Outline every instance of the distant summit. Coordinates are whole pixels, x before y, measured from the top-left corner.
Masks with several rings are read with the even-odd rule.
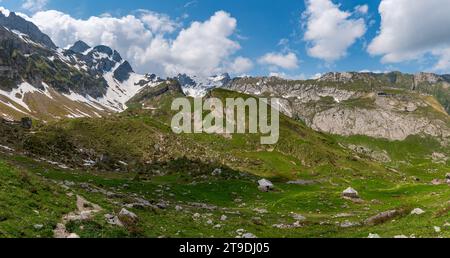
[[[90,49],[91,47],[83,41],[79,40],[81,41],[74,42],[76,43],[71,47],[70,46],[69,50],[74,52],[77,53],[83,53]]]
[[[188,96],[197,97],[201,97],[205,95],[209,90],[226,86],[231,80],[231,76],[227,73],[222,73],[224,74],[211,76],[206,78],[202,78],[195,76],[191,76],[184,74],[179,74],[175,79],[179,82],[183,89],[184,93]]]
[[[50,38],[50,37],[43,33],[41,31],[36,25],[15,14],[14,12],[10,12],[9,15],[5,15],[4,13],[0,12],[0,25],[5,27],[11,30],[14,30],[29,36],[31,40],[53,50],[57,48],[57,47]]]

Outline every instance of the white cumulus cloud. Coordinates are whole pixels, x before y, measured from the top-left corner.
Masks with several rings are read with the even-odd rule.
[[[434,68],[435,70],[450,71],[450,31],[449,27],[450,21],[450,6],[448,0],[424,0],[420,1],[398,0],[382,0],[379,7],[379,12],[381,16],[381,25],[380,32],[370,44],[368,48],[368,52],[373,55],[382,55],[382,62],[393,63],[419,59],[428,54],[438,57],[438,61]]]
[[[229,71],[236,74],[244,73],[250,71],[253,67],[254,66],[252,61],[248,58],[243,57],[239,56],[240,57],[235,58],[229,66]]]
[[[32,12],[39,11],[45,8],[49,1],[50,0],[25,0],[22,4],[21,8],[28,10]]]
[[[340,6],[335,4],[330,0],[306,0],[307,7],[302,16],[305,22],[306,31],[304,35],[304,40],[308,42],[308,46],[307,51],[310,56],[324,60],[328,62],[333,62],[345,56],[349,47],[354,44],[356,40],[364,35],[366,31],[366,25],[363,18],[352,18],[352,13],[340,10]],[[359,6],[357,12],[366,12],[367,6]]]
[[[113,17],[109,15],[95,16],[85,19],[77,19],[65,13],[53,10],[36,12],[30,19],[55,41],[57,45],[64,47],[71,45],[77,40],[82,40],[92,46],[101,44],[109,46],[119,51],[123,57],[130,61],[136,71],[156,73],[163,76],[173,76],[180,72],[200,76],[209,76],[213,74],[224,72],[229,68],[234,70],[230,72],[240,73],[250,69],[251,61],[242,57],[235,57],[236,52],[241,48],[239,43],[232,38],[237,28],[237,20],[228,13],[223,11],[218,11],[207,20],[202,22],[197,21],[184,28],[177,22],[166,15],[144,10],[140,10],[135,13],[121,17]]]
[[[280,67],[286,69],[294,69],[298,68],[298,59],[296,54],[292,52],[291,52],[284,54],[271,52],[273,53],[268,53],[261,57],[258,61],[260,64],[272,66],[276,67]]]

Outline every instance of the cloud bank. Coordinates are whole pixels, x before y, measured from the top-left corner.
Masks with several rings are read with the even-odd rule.
[[[338,60],[345,56],[349,47],[354,44],[356,40],[364,35],[366,31],[366,25],[363,18],[352,18],[352,13],[340,10],[340,6],[335,4],[330,0],[306,0],[306,10],[302,15],[306,29],[304,36],[304,40],[308,43],[307,51],[309,56],[321,59],[330,62]],[[357,7],[356,12],[361,13],[367,13],[368,9],[367,5]]]
[[[382,0],[379,7],[379,12],[381,16],[381,26],[379,34],[373,39],[368,48],[368,52],[373,55],[381,55],[384,63],[394,63],[419,59],[428,54],[436,57],[438,60],[434,67],[435,70],[446,71],[450,71],[450,31],[449,27],[450,21],[450,6],[448,0],[434,0],[420,1],[398,0]]]
[[[121,17],[112,17],[107,15],[95,16],[85,19],[77,19],[65,13],[53,10],[36,12],[29,19],[40,27],[42,31],[50,36],[58,46],[66,47],[72,44],[77,40],[82,40],[93,46],[101,44],[109,46],[117,50],[134,65],[135,70],[142,73],[146,72],[155,73],[165,76],[173,76],[179,73],[186,73],[199,76],[208,76],[230,70],[234,73],[243,73],[252,68],[253,64],[249,59],[240,56],[235,57],[236,52],[241,49],[239,42],[233,39],[237,26],[237,20],[228,13],[223,11],[218,11],[207,20],[202,22],[196,21],[184,29],[179,22],[172,20],[169,16],[145,10],[140,10],[135,13]]]

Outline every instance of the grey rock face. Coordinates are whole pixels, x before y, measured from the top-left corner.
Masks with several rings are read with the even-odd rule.
[[[286,115],[295,119],[303,120],[306,124],[315,130],[344,136],[357,135],[364,135],[377,138],[384,138],[392,140],[403,140],[411,135],[425,134],[442,138],[450,137],[449,119],[437,114],[446,112],[439,109],[428,99],[428,95],[407,92],[407,90],[399,91],[394,93],[386,92],[381,89],[377,91],[369,87],[372,80],[377,80],[378,76],[390,77],[385,75],[350,73],[329,73],[317,80],[299,81],[290,81],[275,77],[265,78],[241,78],[235,79],[226,86],[229,89],[258,96],[268,96],[280,98],[279,103],[279,110]],[[346,85],[356,79],[368,87],[353,88]],[[436,114],[428,116],[427,111]],[[394,81],[400,80],[396,78],[390,78]],[[400,75],[393,73],[391,77]]]
[[[68,49],[76,53],[82,53],[90,49],[90,46],[85,43],[86,42],[81,41],[77,41],[73,46]]]
[[[133,70],[131,66],[128,62],[129,61],[124,61],[114,72],[114,78],[121,82],[128,80],[130,76],[130,73],[133,73]]]
[[[258,181],[258,189],[263,192],[267,192],[272,190],[274,189],[274,185],[270,181],[265,179],[262,179]]]
[[[41,32],[37,26],[12,12],[7,16],[0,12],[0,25],[5,27],[11,30],[16,30],[24,34],[27,34],[33,42],[39,43],[51,49],[56,49],[57,47],[47,35]]]
[[[355,110],[336,107],[331,109],[320,112],[316,114],[310,123],[311,127],[316,130],[345,136],[356,135],[365,135],[377,138],[386,138],[392,140],[403,140],[412,135],[417,135],[423,133],[437,137],[450,137],[450,132],[444,121],[436,120],[431,120],[427,118],[408,114],[404,115],[400,115],[392,111],[382,110],[377,109],[373,110],[365,109],[359,109]]]

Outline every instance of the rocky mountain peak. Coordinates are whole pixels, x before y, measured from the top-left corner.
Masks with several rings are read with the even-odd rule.
[[[206,78],[202,78],[197,76],[191,76],[184,74],[180,74],[175,78],[179,83],[183,89],[184,93],[189,96],[198,97],[203,96],[211,89],[216,88],[223,87],[232,81],[231,77],[228,73],[224,73],[219,75],[214,75]]]
[[[422,83],[424,82],[433,84],[443,80],[444,79],[440,76],[436,74],[432,73],[421,72],[414,75],[414,81],[417,83]]]
[[[318,81],[340,82],[348,82],[352,80],[354,76],[354,74],[349,72],[342,72],[344,73],[336,72],[331,72],[325,74],[318,79]]]
[[[47,48],[55,50],[57,47],[50,38],[50,37],[43,33],[41,31],[35,24],[26,20],[20,16],[13,12],[10,12],[9,15],[5,15],[4,13],[0,12],[0,25],[10,30],[17,31],[24,34],[28,35],[31,40],[37,43],[41,44]]]
[[[94,48],[93,50],[97,52],[107,54],[105,55],[111,56],[113,55],[113,51],[110,47],[103,45],[99,45],[95,47]]]
[[[114,72],[114,78],[118,80],[119,82],[123,82],[129,79],[130,75],[130,74],[134,72],[131,66],[128,61],[124,61]]]
[[[195,86],[196,84],[196,82],[189,76],[185,74],[178,74],[178,77],[177,75],[176,79],[180,84],[182,87],[189,86]]]
[[[88,44],[83,41],[79,40],[80,41],[75,42],[73,46],[68,49],[76,53],[80,53],[80,54],[85,52],[91,48]]]

